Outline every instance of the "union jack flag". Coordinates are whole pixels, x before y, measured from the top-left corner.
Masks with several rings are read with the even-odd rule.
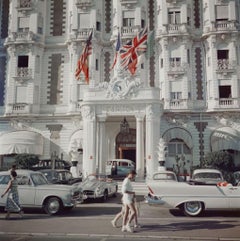
[[[146,52],[147,46],[147,36],[148,36],[147,32],[147,28],[141,30],[134,38],[127,43],[121,47],[120,52],[121,64],[122,68],[126,70],[128,69],[132,75],[135,74],[137,67],[138,61],[138,57],[144,53]]]
[[[78,81],[80,78],[80,74],[83,70],[83,74],[84,72],[86,82],[89,83],[89,71],[88,60],[88,56],[91,55],[92,51],[92,38],[93,30],[92,30],[86,42],[86,44],[79,59],[78,58],[77,67],[75,73],[75,77]]]
[[[116,45],[115,50],[114,62],[113,63],[110,69],[110,71],[113,69],[117,61],[118,55],[120,48],[121,43],[120,38],[120,34],[118,31],[118,36]]]

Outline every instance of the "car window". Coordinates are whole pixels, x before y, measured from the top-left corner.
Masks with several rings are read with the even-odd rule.
[[[154,175],[153,178],[155,180],[176,180],[175,176],[173,174],[169,173],[158,173]]]
[[[32,174],[31,176],[32,180],[35,185],[43,185],[48,184],[48,182],[46,178],[45,179],[44,175],[37,173],[36,174]]]
[[[8,184],[8,183],[10,179],[10,175],[3,175],[1,176],[0,177],[0,184],[4,184],[2,185]]]
[[[199,173],[195,175],[194,178],[197,179],[207,178],[212,179],[217,179],[221,180],[221,175],[217,173]]]
[[[18,175],[17,177],[18,185],[29,185],[30,184],[30,180],[28,176],[24,176]]]

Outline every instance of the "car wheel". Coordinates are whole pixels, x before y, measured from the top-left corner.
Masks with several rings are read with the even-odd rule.
[[[202,203],[198,201],[192,201],[184,203],[183,208],[184,214],[188,216],[197,216],[201,214],[204,208]]]
[[[102,202],[103,202],[107,201],[108,197],[108,190],[105,190],[102,198],[101,197]]]
[[[52,198],[48,198],[46,201],[45,206],[44,204],[44,209],[47,214],[52,215],[57,214],[61,209],[61,205],[62,207],[60,199],[56,197],[50,197]]]

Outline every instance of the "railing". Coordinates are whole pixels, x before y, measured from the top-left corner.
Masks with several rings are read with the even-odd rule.
[[[226,106],[227,107],[231,106],[235,103],[233,99],[231,98],[223,98],[219,99],[219,105],[222,107]]]
[[[136,35],[140,30],[140,27],[138,26],[132,26],[130,27],[122,27],[121,34],[122,32],[122,38],[127,37],[132,37]]]
[[[8,37],[6,41],[6,43],[9,42],[14,42],[19,41],[17,42],[27,41],[25,42],[30,41],[36,41],[40,40],[41,37],[40,36],[36,34],[31,31],[26,31],[22,32],[11,32]]]
[[[31,8],[32,6],[32,0],[19,0],[18,4],[18,8],[22,8],[26,9],[27,8]]]
[[[87,40],[92,30],[92,28],[84,28],[77,30],[73,33],[75,34],[71,34],[71,39],[80,40],[85,40],[83,41]]]
[[[169,66],[168,74],[171,75],[176,75],[185,74],[187,70],[187,64],[185,63],[181,64],[181,61],[170,61]]]
[[[25,67],[19,67],[21,68],[17,68],[16,73],[16,77],[27,78],[31,78],[32,76],[32,69]]]
[[[204,33],[215,32],[217,31],[222,32],[236,31],[238,28],[238,23],[235,21],[216,21],[216,22],[209,24],[211,25],[206,25],[204,29]]]

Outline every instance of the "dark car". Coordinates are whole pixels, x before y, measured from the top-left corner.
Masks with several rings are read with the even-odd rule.
[[[71,185],[75,183],[82,182],[82,177],[76,178],[73,177],[71,172],[67,170],[63,169],[41,169],[43,170],[38,170],[43,173],[49,182],[55,184],[62,184]]]

